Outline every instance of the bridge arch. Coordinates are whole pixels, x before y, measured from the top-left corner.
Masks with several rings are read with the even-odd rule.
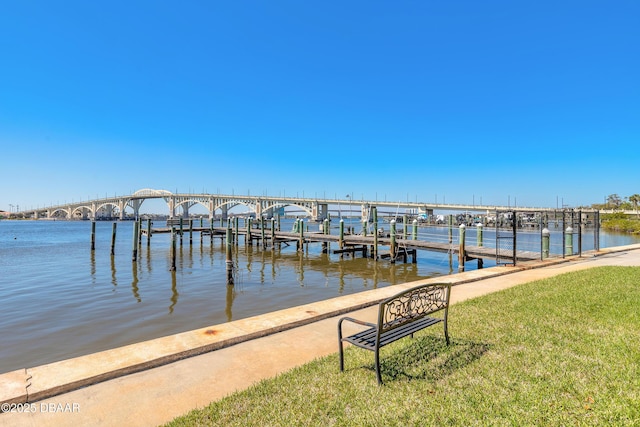
[[[195,205],[200,205],[204,207],[205,209],[209,210],[209,207],[204,201],[196,199],[185,199],[187,200],[182,200],[176,203],[174,207],[182,207],[182,205],[186,205],[186,211]],[[185,210],[184,206],[182,210]]]
[[[220,209],[224,212],[234,208],[235,207],[241,205],[245,206],[251,210],[254,214],[258,212],[255,205],[241,200],[234,199],[230,199],[221,203],[218,205],[214,206],[214,210],[213,210],[212,214],[214,214],[216,210]]]
[[[78,205],[80,206],[76,206],[72,209],[71,210],[70,214],[70,218],[73,218],[75,214],[76,215],[84,219],[93,217],[94,213],[91,207],[90,206],[82,205]]]
[[[135,197],[169,197],[173,195],[170,191],[145,188],[146,189],[142,189],[138,190],[132,194],[132,198]]]
[[[64,217],[69,219],[71,217],[70,212],[66,209],[62,208],[58,208],[49,212],[49,217],[53,218],[58,217],[59,212],[60,213],[64,215]]]
[[[276,209],[283,208],[289,206],[294,206],[298,208],[299,208],[305,212],[310,216],[314,215],[313,214],[313,211],[311,207],[305,204],[292,203],[276,202],[269,205],[265,205],[263,208],[263,211],[268,211],[270,210],[275,211]]]

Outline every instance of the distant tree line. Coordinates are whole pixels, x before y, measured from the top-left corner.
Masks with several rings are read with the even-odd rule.
[[[630,196],[626,197],[622,197],[614,193],[607,196],[605,203],[599,204],[592,204],[591,207],[595,209],[602,209],[625,210],[638,210],[640,203],[640,194],[634,194]]]
[[[592,208],[598,209],[613,210],[620,211],[603,215],[601,225],[603,229],[611,231],[636,234],[640,234],[640,221],[637,216],[627,216],[621,211],[625,210],[634,210],[638,213],[638,208],[640,204],[640,194],[634,194],[624,198],[615,193],[608,196],[605,203],[601,204],[593,204]]]

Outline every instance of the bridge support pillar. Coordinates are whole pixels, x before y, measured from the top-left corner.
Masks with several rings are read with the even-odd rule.
[[[320,203],[314,202],[312,205],[312,218],[310,218],[314,221],[324,221],[324,219],[328,218],[328,204],[324,203]]]

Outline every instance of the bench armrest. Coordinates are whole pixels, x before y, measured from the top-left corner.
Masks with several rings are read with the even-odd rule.
[[[339,320],[339,328],[342,323],[342,322],[346,320],[361,325],[371,327],[377,327],[377,325],[373,323],[367,322],[353,318],[349,317],[344,317]]]

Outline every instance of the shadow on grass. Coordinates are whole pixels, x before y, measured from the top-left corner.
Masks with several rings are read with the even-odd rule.
[[[428,336],[419,336],[412,339],[408,338],[401,348],[390,346],[383,348],[380,355],[381,361],[381,372],[385,381],[402,379],[415,380],[438,381],[479,359],[491,348],[490,344],[480,343],[459,339],[451,340],[449,347],[443,338]],[[368,368],[375,372],[375,367],[372,363]]]

